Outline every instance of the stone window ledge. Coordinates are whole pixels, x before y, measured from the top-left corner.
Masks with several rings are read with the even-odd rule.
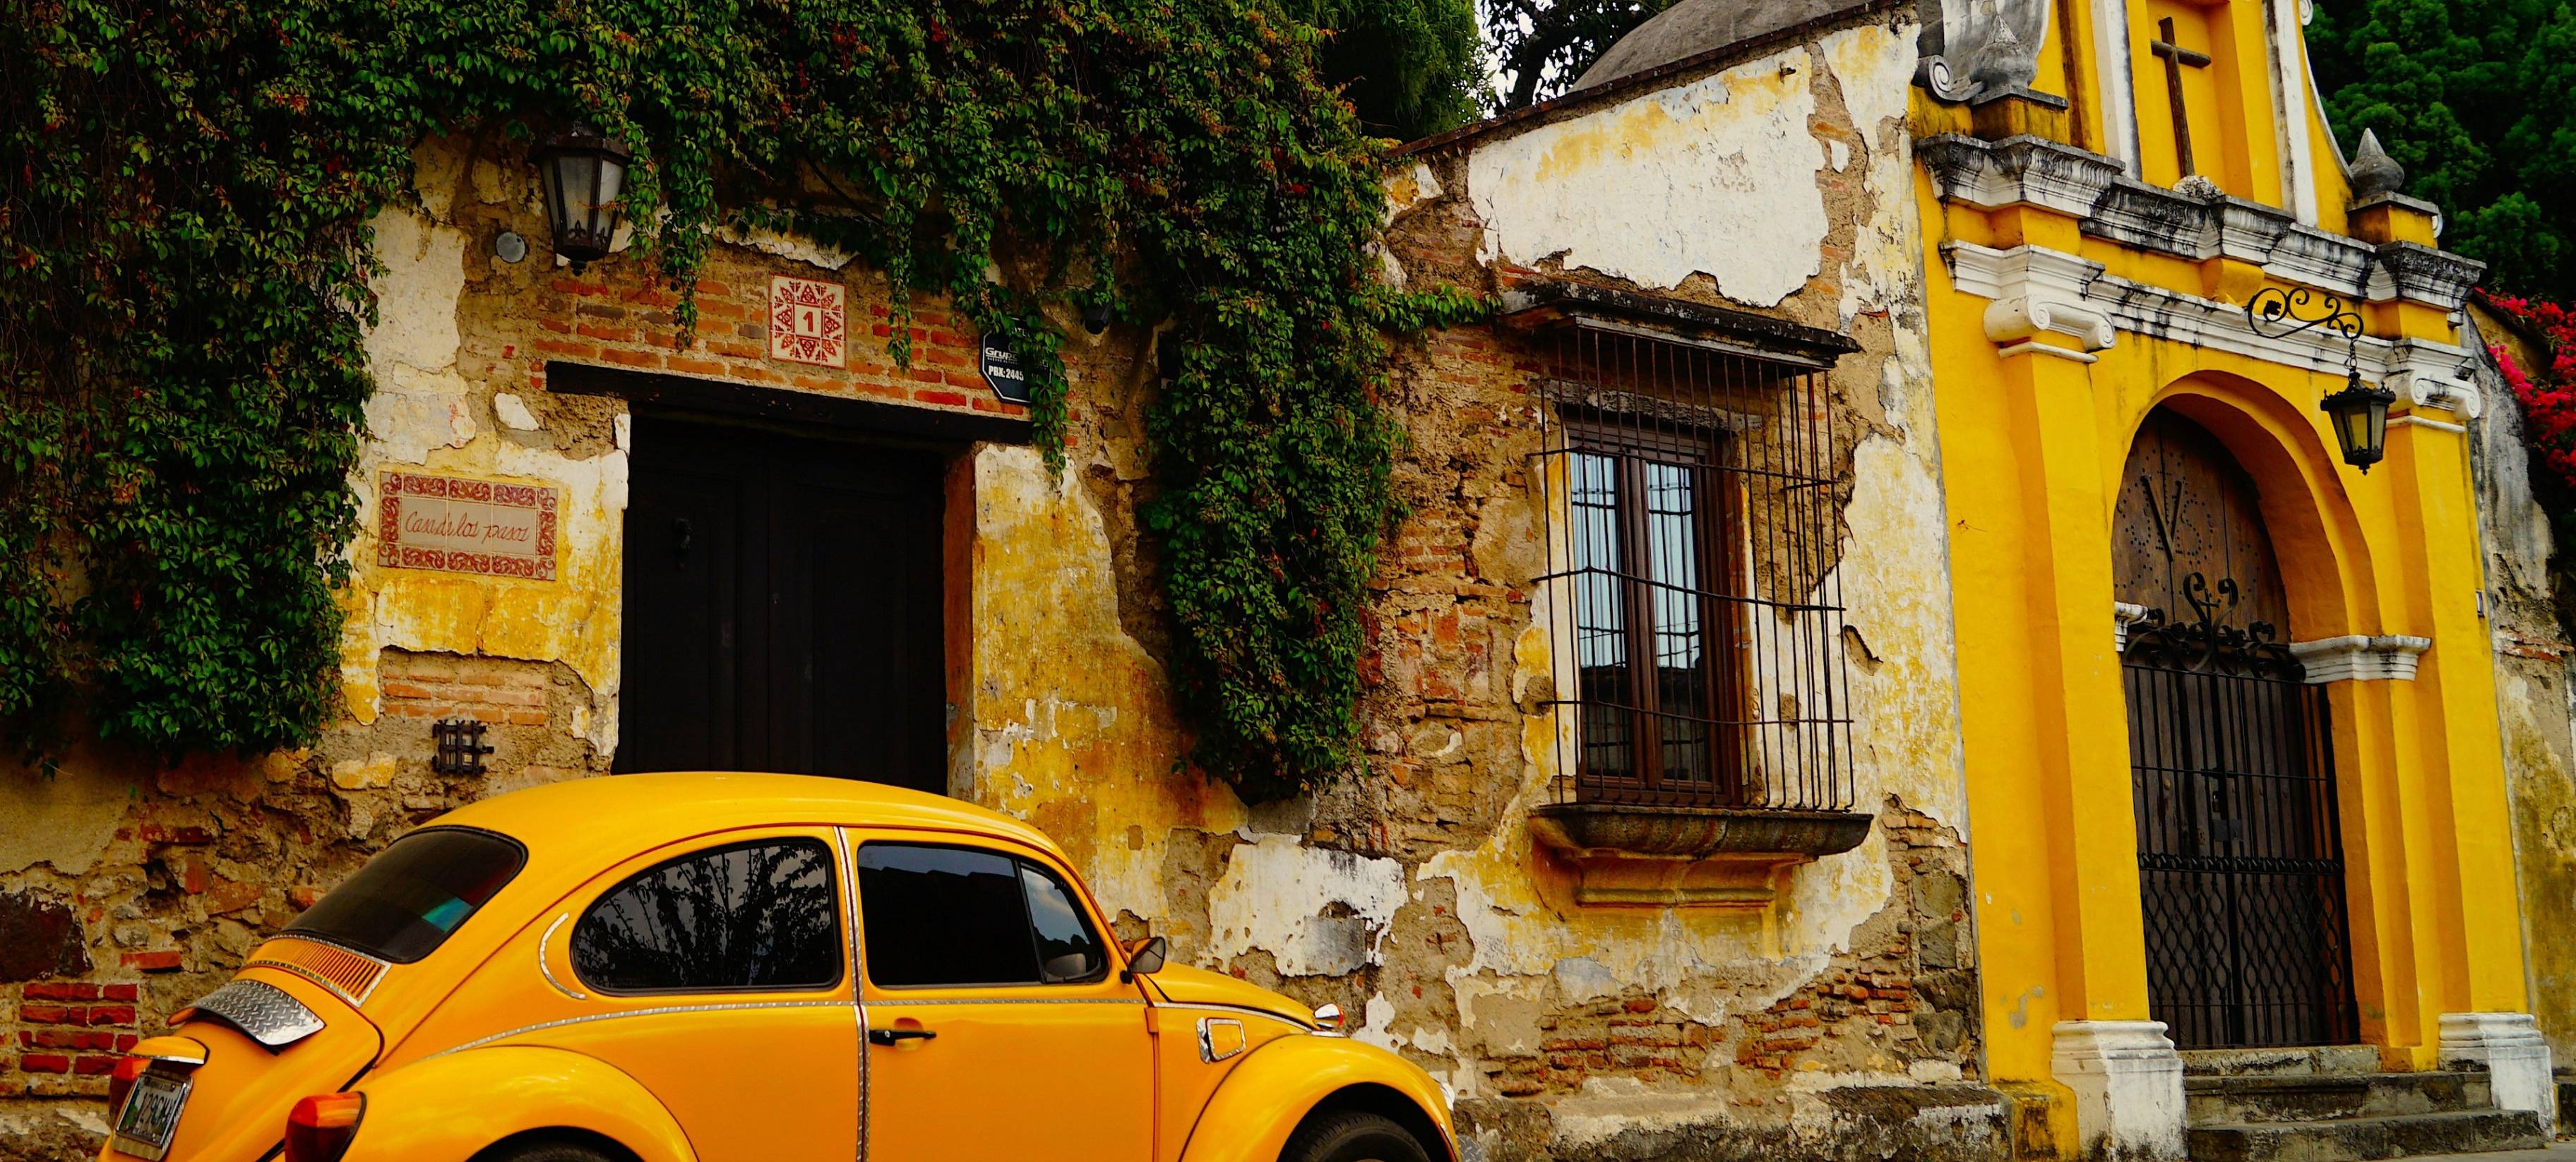
[[[1707,907],[1763,914],[1768,924],[1791,868],[1855,848],[1868,836],[1873,816],[1858,812],[1580,803],[1558,803],[1534,808],[1529,823],[1537,840],[1567,860],[1576,870],[1575,902],[1585,906]]]

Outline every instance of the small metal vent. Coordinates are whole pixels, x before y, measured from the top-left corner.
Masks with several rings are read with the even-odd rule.
[[[1555,733],[1559,801],[1838,810],[1852,805],[1850,694],[1840,585],[1841,507],[1848,494],[1848,466],[1839,456],[1826,377],[1821,370],[1579,323],[1556,330],[1536,393],[1545,429],[1540,460],[1549,516],[1550,567],[1542,594],[1556,662]]]
[[[335,946],[293,937],[278,937],[260,946],[245,966],[270,967],[309,979],[329,989],[354,1006],[362,1006],[388,967],[386,962]]]

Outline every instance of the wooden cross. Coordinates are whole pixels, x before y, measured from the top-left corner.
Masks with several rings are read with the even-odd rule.
[[[2196,173],[2186,107],[2182,86],[2181,67],[2203,68],[2213,63],[2209,55],[2183,48],[2174,42],[2176,34],[2174,20],[2167,16],[2159,21],[2160,39],[2151,42],[2151,52],[2164,61],[2180,171],[2182,176],[2189,177]]]

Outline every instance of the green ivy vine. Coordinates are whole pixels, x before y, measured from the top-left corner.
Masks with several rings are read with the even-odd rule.
[[[1048,306],[1109,302],[1130,322],[1165,325],[1169,374],[1148,415],[1158,479],[1143,519],[1160,544],[1175,634],[1174,685],[1197,734],[1195,761],[1258,797],[1287,793],[1349,767],[1367,584],[1389,519],[1396,426],[1375,402],[1392,335],[1469,319],[1481,306],[1459,292],[1396,292],[1375,280],[1367,250],[1381,223],[1380,149],[1314,69],[1322,35],[1269,0],[25,0],[0,20],[0,366],[0,712],[38,747],[66,720],[160,751],[267,749],[310,741],[331,712],[355,505],[348,487],[372,387],[361,342],[373,314],[370,217],[410,195],[412,145],[431,134],[499,128],[521,137],[560,119],[587,119],[636,146],[628,214],[645,227],[635,256],[680,293],[683,329],[695,322],[688,294],[716,226],[789,228],[853,250],[888,277],[900,300],[942,295],[984,329],[1009,335],[1031,368],[1038,442],[1061,460],[1066,386]],[[1003,258],[1038,275],[993,282]]]

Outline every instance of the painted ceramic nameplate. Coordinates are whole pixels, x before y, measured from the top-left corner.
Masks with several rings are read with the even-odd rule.
[[[540,580],[555,580],[559,494],[555,488],[459,478],[388,472],[381,476],[378,524],[380,566]]]
[[[772,276],[768,324],[770,356],[775,359],[832,367],[843,367],[847,328],[845,288],[835,283],[784,276]]]

